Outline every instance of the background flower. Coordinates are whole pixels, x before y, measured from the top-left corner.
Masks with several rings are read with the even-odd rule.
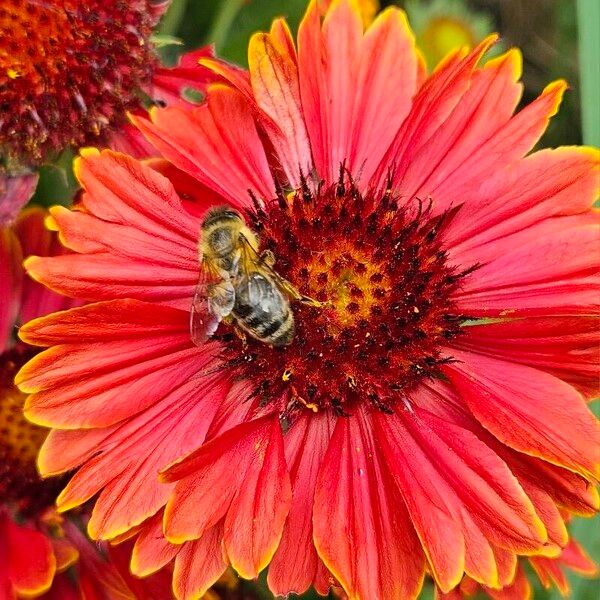
[[[155,151],[127,122],[127,111],[143,112],[150,103],[172,104],[183,101],[185,89],[203,90],[210,74],[197,65],[198,57],[212,54],[208,47],[187,54],[171,67],[161,65],[155,43],[161,41],[153,35],[153,29],[169,4],[168,0],[136,0],[132,2],[114,2],[67,0],[51,0],[43,2],[20,0],[5,4],[0,10],[0,169],[0,225],[6,225],[16,218],[19,210],[33,195],[37,181],[37,167],[50,164],[60,173],[60,156],[63,151],[89,144],[114,147],[137,156],[149,156]],[[73,198],[67,187],[55,194],[68,202]],[[61,159],[68,163],[70,156]]]

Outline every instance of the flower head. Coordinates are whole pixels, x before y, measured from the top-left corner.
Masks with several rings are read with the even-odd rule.
[[[590,211],[598,192],[599,152],[585,147],[530,152],[558,107],[565,83],[550,84],[535,102],[515,114],[520,97],[520,54],[514,50],[480,65],[493,37],[471,51],[455,50],[426,81],[404,14],[394,7],[382,12],[364,32],[361,12],[353,0],[336,0],[322,20],[318,3],[312,1],[299,29],[297,47],[282,19],[250,40],[249,73],[212,58],[201,62],[222,78],[208,89],[206,103],[192,110],[158,109],[133,121],[169,162],[142,163],[112,151],[83,150],[75,169],[84,190],[78,211],[53,208],[51,224],[74,254],[53,258],[29,258],[27,268],[36,281],[94,303],[30,322],[20,330],[25,342],[48,347],[23,368],[16,379],[28,397],[25,414],[36,423],[52,427],[37,463],[45,476],[78,469],[58,499],[59,510],[68,510],[98,495],[87,531],[95,538],[112,539],[136,528],[132,571],[143,576],[174,560],[174,589],[178,598],[196,598],[231,564],[242,577],[253,578],[270,563],[268,581],[273,593],[302,592],[312,584],[323,594],[336,580],[351,598],[414,598],[428,569],[444,593],[456,587],[464,575],[495,590],[513,582],[519,555],[557,556],[569,541],[559,505],[569,512],[592,514],[598,509],[599,428],[583,397],[597,391],[596,326],[597,217]],[[236,210],[258,238],[255,265],[272,268],[289,300],[296,328],[289,344],[275,347],[264,341],[269,324],[248,321],[241,307],[227,316],[207,342],[195,347],[190,336],[190,311],[201,268],[197,245],[206,209],[225,205]],[[242,284],[233,261],[218,281]]]
[[[58,0],[43,2],[20,0],[4,4],[0,12],[0,28],[3,32],[0,48],[0,104],[3,116],[0,126],[0,150],[11,160],[19,161],[26,155],[37,161],[68,146],[102,142],[113,127],[122,123],[126,111],[139,106],[138,92],[149,82],[157,60],[149,40],[156,17],[151,1],[117,2]]]
[[[0,155],[10,165],[32,166],[52,157],[67,147],[77,147],[88,144],[105,145],[126,123],[126,112],[142,108],[144,94],[157,101],[175,101],[182,86],[203,87],[207,74],[191,62],[211,52],[206,48],[185,56],[182,65],[171,68],[161,67],[151,39],[152,29],[170,2],[158,0],[111,1],[51,0],[16,0],[4,4],[0,11],[0,90]]]
[[[415,33],[419,48],[422,52],[429,67],[433,68],[450,52],[456,48],[464,45],[473,46],[483,39],[493,31],[493,20],[489,15],[477,13],[463,0],[434,0],[423,2],[408,0],[406,4],[406,9]]]

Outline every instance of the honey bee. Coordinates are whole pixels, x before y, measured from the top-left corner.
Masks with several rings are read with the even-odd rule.
[[[287,346],[293,339],[295,326],[290,300],[298,300],[316,305],[320,303],[301,294],[292,284],[276,273],[273,267],[276,257],[269,251],[258,253],[258,237],[247,225],[241,213],[227,206],[211,208],[206,214],[201,225],[199,249],[200,259],[200,275],[192,303],[190,319],[190,330],[193,343],[201,345],[214,334],[221,321],[232,324],[259,341],[275,346]]]

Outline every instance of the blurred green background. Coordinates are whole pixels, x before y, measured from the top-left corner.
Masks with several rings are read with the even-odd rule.
[[[405,8],[431,66],[448,46],[466,42],[477,43],[487,32],[498,31],[501,35],[501,50],[516,46],[522,48],[524,60],[523,79],[525,86],[523,103],[529,103],[551,80],[565,78],[570,86],[559,114],[553,120],[540,145],[551,146],[586,143],[600,146],[600,0],[432,0],[407,0],[394,3]],[[178,37],[183,45],[170,45],[160,49],[165,62],[172,64],[180,53],[213,42],[219,55],[245,66],[248,39],[253,32],[267,29],[275,16],[286,16],[294,31],[305,9],[307,0],[173,0],[161,24],[160,34]],[[46,167],[35,200],[44,203],[56,202],[57,197],[67,197],[74,186],[69,174],[70,156],[64,158],[65,172],[54,167]],[[579,519],[574,522],[572,530],[594,558],[600,562],[600,519],[590,520]],[[573,598],[580,600],[600,600],[600,582],[569,575]],[[270,599],[262,577],[260,582],[243,582],[241,592]],[[558,591],[547,591],[536,585],[535,598],[546,600],[560,598]],[[433,598],[432,588],[427,586],[422,598]],[[308,593],[303,598],[317,597]],[[383,0],[383,6],[393,3]]]

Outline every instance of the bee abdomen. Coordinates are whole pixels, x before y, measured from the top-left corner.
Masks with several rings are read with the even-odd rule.
[[[283,346],[287,345],[292,341],[295,329],[293,315],[292,311],[288,309],[287,313],[280,319],[274,321],[261,333],[262,337],[266,342],[275,346]]]
[[[258,340],[268,343],[274,346],[283,346],[289,344],[293,338],[294,330],[294,323],[293,314],[289,307],[283,314],[275,315],[265,315],[265,313],[248,304],[240,303],[235,308],[233,313],[240,326]]]

